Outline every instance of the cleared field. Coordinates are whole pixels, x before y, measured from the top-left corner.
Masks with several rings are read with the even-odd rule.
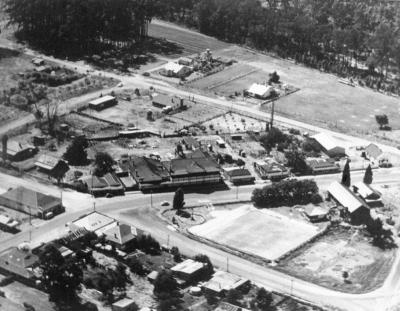
[[[260,256],[270,260],[275,260],[292,249],[309,239],[318,233],[318,228],[308,223],[296,220],[268,210],[259,210],[250,205],[246,205],[231,211],[216,211],[211,213],[214,218],[203,224],[189,229],[191,233],[214,241],[221,244],[227,245],[243,252]]]
[[[199,103],[190,103],[187,110],[182,111],[172,115],[173,119],[177,119],[178,118],[186,121],[192,123],[196,123],[208,120],[224,113],[224,110],[217,107],[205,104]]]
[[[291,95],[278,99],[275,106],[276,112],[304,121],[318,124],[327,127],[342,130],[354,130],[363,133],[379,130],[375,119],[375,114],[388,114],[390,125],[395,129],[400,129],[400,102],[399,98],[390,97],[366,88],[348,86],[338,82],[338,77],[302,66],[289,61],[255,53],[239,47],[234,47],[220,54],[237,59],[249,65],[260,69],[267,73],[277,71],[283,82],[301,89]]]
[[[263,80],[259,80],[260,75],[258,73],[259,69],[255,68],[255,67],[243,64],[236,64],[229,67],[224,70],[219,72],[190,83],[190,86],[200,89],[212,91],[217,91],[220,89],[226,89],[225,85],[229,85],[233,83],[237,80],[246,78],[248,80],[253,81],[248,85],[239,87],[229,92],[229,94],[234,93],[235,90],[240,92],[247,88],[251,83],[256,82],[260,82]],[[263,74],[263,79],[267,78],[267,74]]]
[[[351,292],[366,292],[379,287],[383,282],[387,276],[395,256],[395,250],[390,250],[384,251],[374,246],[364,237],[356,231],[341,227],[334,227],[329,230],[327,234],[289,256],[279,264],[278,269],[282,270],[288,273],[324,286]],[[349,273],[349,282],[344,282],[343,275],[344,270]]]
[[[169,55],[167,56],[172,57],[177,57],[185,55],[189,55],[194,54],[205,51],[208,48],[212,50],[212,51],[229,47],[231,45],[220,41],[211,37],[206,36],[199,33],[175,26],[171,24],[158,21],[153,21],[149,26],[149,36],[157,38],[163,38],[175,43],[182,47],[183,49],[182,53]]]

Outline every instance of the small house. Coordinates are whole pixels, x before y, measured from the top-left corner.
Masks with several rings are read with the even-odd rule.
[[[228,168],[223,168],[223,172],[225,177],[231,182],[235,185],[244,184],[251,184],[255,182],[255,177],[251,175],[250,171],[249,170],[245,168],[233,167],[226,167]]]
[[[335,162],[329,159],[329,160],[318,158],[314,158],[316,159],[307,159],[306,162],[307,165],[310,173],[314,175],[323,174],[331,174],[338,173],[340,170],[339,166],[336,165]]]
[[[38,265],[39,259],[36,255],[32,253],[30,249],[21,247],[13,247],[4,251],[0,253],[0,270],[4,271],[17,277],[24,280],[33,280],[35,276],[33,269]]]
[[[358,182],[353,185],[353,192],[357,195],[361,197],[368,205],[370,207],[378,207],[383,205],[381,194],[380,192],[374,189],[369,185],[362,182]]]
[[[265,99],[272,95],[272,93],[274,89],[273,87],[268,85],[268,86],[260,84],[255,83],[250,86],[251,87],[247,90],[247,94],[252,97],[260,99]]]
[[[309,205],[304,208],[304,215],[308,218],[310,222],[317,222],[326,221],[329,211],[326,209],[319,206]]]
[[[172,62],[168,62],[165,66],[163,71],[167,77],[173,77],[182,78],[187,76],[192,72],[192,68],[188,67],[190,66],[187,66]]]
[[[365,154],[367,158],[373,160],[377,161],[379,158],[383,153],[383,152],[376,144],[370,143],[365,149]]]
[[[33,57],[32,62],[35,66],[43,66],[45,63],[44,59],[40,58],[34,58]]]
[[[69,167],[67,163],[64,161],[60,159],[50,155],[46,154],[43,154],[39,156],[40,157],[36,160],[35,165],[38,170],[58,180],[62,178],[63,178],[67,171],[69,171]]]
[[[100,111],[109,107],[113,106],[117,104],[117,100],[116,97],[108,95],[107,95],[96,99],[89,102],[89,108],[95,110]]]
[[[341,143],[337,142],[333,137],[328,134],[324,133],[319,133],[310,137],[311,141],[316,147],[320,149],[331,158],[341,158],[346,156],[345,148],[343,147]]]
[[[137,306],[133,299],[128,298],[124,298],[114,303],[113,303],[111,307],[111,310],[114,311],[137,311]]]
[[[266,180],[264,179],[268,179],[272,181],[278,181],[289,177],[290,175],[290,171],[284,166],[278,163],[274,162],[269,162],[269,163],[262,161],[258,161],[253,164],[256,172],[257,172],[261,179]]]
[[[187,259],[171,268],[172,273],[180,282],[177,283],[188,283],[196,281],[197,278],[201,277],[201,275],[204,271],[204,269],[206,265],[204,263],[195,261],[191,259]]]
[[[228,291],[233,289],[238,290],[244,289],[250,285],[250,281],[237,275],[228,272],[222,271],[217,271],[209,281],[202,285],[204,291],[211,294],[218,295],[225,295]]]
[[[20,142],[13,140],[9,140],[7,143],[7,156],[10,161],[21,161],[25,160],[34,156],[37,152],[38,151],[36,147],[28,143]]]
[[[193,59],[186,57],[181,57],[180,59],[179,57],[178,63],[179,65],[188,66],[192,66],[193,64]]]

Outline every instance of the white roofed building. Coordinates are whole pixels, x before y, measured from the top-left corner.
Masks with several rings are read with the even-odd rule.
[[[197,277],[200,277],[206,265],[204,263],[192,260],[193,259],[188,259],[171,268],[171,270],[174,276],[179,279],[185,282],[188,282],[195,281]]]
[[[89,108],[92,109],[99,111],[117,104],[117,100],[114,96],[108,95],[98,98],[93,100],[89,102]]]
[[[329,186],[328,190],[329,196],[335,200],[339,205],[345,208],[348,212],[350,216],[351,222],[356,225],[365,224],[370,218],[370,212],[369,208],[365,202],[351,191],[347,187],[336,181]]]
[[[268,85],[268,86],[260,84],[255,83],[250,86],[251,87],[247,90],[247,94],[252,97],[261,99],[265,99],[270,96],[271,96],[272,92],[274,89],[273,87]]]
[[[353,185],[353,192],[358,195],[371,207],[376,207],[381,206],[383,205],[380,192],[374,189],[369,185],[364,183],[365,182],[358,182]]]
[[[346,155],[345,148],[341,146],[339,142],[338,142],[331,136],[325,133],[319,133],[317,134],[312,136],[311,138],[322,150],[325,153],[330,157],[332,158],[343,157]]]
[[[192,72],[192,68],[191,67],[172,62],[168,62],[164,67],[164,73],[166,76],[173,77],[179,77],[177,78],[185,77],[188,75]]]

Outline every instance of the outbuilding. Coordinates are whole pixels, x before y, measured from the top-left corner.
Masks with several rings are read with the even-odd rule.
[[[89,102],[89,108],[92,109],[99,111],[115,105],[117,104],[117,100],[116,97],[110,95],[106,95],[96,99]]]
[[[247,90],[247,94],[252,97],[261,99],[265,99],[271,96],[272,92],[274,89],[273,87],[268,85],[268,86],[260,84],[255,83],[250,86],[251,87]]]
[[[341,158],[345,156],[346,156],[345,148],[330,135],[322,132],[315,135],[311,136],[312,142],[331,158]]]

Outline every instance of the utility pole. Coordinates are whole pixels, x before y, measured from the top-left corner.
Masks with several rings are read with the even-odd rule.
[[[150,196],[151,204],[151,208],[153,208],[153,197],[152,196],[153,192],[151,189]]]
[[[293,283],[294,281],[292,277],[291,282],[291,284],[290,295],[293,296]]]
[[[167,246],[169,249],[170,236],[168,233],[167,238]]]
[[[270,127],[272,130],[274,119],[274,115],[275,105],[275,101],[274,100],[272,101],[271,114]]]
[[[236,200],[238,200],[238,187],[236,184]]]
[[[229,271],[229,257],[226,257],[227,261],[226,265],[227,263],[227,268],[226,269],[228,273]]]

